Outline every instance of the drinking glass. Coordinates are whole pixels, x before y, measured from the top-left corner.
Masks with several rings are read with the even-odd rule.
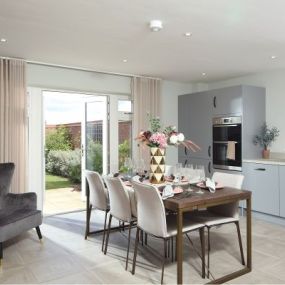
[[[133,162],[131,158],[127,157],[125,160],[124,165],[125,166],[127,170],[127,174],[130,179],[132,171],[133,166]]]
[[[205,175],[205,169],[203,165],[199,165],[197,168],[198,174],[199,172],[199,177],[200,183],[205,183],[206,176]],[[201,194],[205,194],[204,193],[201,188],[198,189],[200,190],[195,193]]]
[[[179,183],[181,180],[181,175],[182,163],[177,163],[174,168],[174,172],[175,180],[179,180],[177,182]]]

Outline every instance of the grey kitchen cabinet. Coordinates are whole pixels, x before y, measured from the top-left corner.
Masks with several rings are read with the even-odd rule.
[[[212,170],[212,164],[211,159],[196,158],[187,156],[179,156],[178,160],[183,166],[187,164],[191,164],[194,166],[203,165],[205,169],[205,173],[206,177],[211,177],[213,173]]]
[[[243,162],[243,171],[245,178],[243,188],[252,191],[252,210],[272,215],[279,216],[280,212],[279,201],[279,165],[273,165],[257,163],[247,163]]]
[[[241,115],[242,113],[242,97],[243,87],[241,86],[232,86],[234,87],[230,87],[219,89],[213,90],[211,91],[213,110],[213,114],[216,115]]]
[[[196,152],[193,152],[184,148],[179,147],[179,156],[188,156],[191,158],[198,158],[209,159],[211,158],[212,144],[212,95],[208,92],[202,92],[198,93],[179,96],[178,103],[178,128],[180,132],[184,133],[186,139],[189,139],[196,143],[196,144],[202,149]]]
[[[280,216],[285,218],[285,165],[280,165],[279,168],[279,177],[280,201]]]

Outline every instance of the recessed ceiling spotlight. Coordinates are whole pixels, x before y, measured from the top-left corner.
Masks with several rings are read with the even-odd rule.
[[[4,43],[8,41],[6,40],[8,39],[2,38],[1,37],[0,42]]]
[[[204,72],[203,71],[202,76],[206,76],[206,73]]]
[[[272,55],[271,58],[272,59],[276,59],[278,57],[276,55]]]
[[[192,33],[190,32],[185,32],[184,35],[186,37],[188,37],[192,36]]]
[[[126,63],[129,61],[127,59],[123,59],[123,62]]]
[[[160,20],[151,20],[149,24],[150,29],[154,32],[158,32],[159,31],[163,28],[162,23]]]

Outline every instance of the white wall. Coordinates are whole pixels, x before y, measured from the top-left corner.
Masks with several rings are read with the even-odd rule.
[[[33,64],[27,64],[27,85],[34,87],[46,88],[62,90],[69,90],[85,92],[91,93],[120,94],[131,94],[131,78],[124,76],[114,75],[99,73],[71,69],[49,66]]]
[[[259,73],[252,75],[245,76],[222,81],[220,81],[209,83],[209,89],[215,89],[230,86],[242,84],[258,86],[266,88],[266,120],[269,125],[278,127],[280,131],[280,135],[277,140],[277,141],[272,144],[271,150],[275,152],[281,152],[285,153],[285,91],[285,70],[277,70],[279,71],[274,71]]]

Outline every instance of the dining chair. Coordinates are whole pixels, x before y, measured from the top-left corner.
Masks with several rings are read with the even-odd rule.
[[[200,211],[196,211],[191,217],[197,221],[203,223],[207,228],[208,237],[207,268],[207,276],[209,279],[210,255],[210,248],[211,250],[210,241],[210,228],[218,226],[225,224],[234,223],[236,226],[241,257],[241,261],[242,265],[245,265],[244,255],[240,230],[239,219],[239,203],[237,202],[232,203],[210,207],[205,210]],[[234,174],[218,172],[214,172],[212,179],[216,182],[222,183],[221,185],[238,189],[242,189],[242,184],[244,179],[244,175],[240,174]]]
[[[137,219],[132,214],[130,197],[122,182],[120,178],[116,177],[116,178],[105,176],[104,180],[107,186],[109,192],[110,206],[110,212],[108,226],[106,241],[104,253],[105,255],[107,252],[112,218],[113,217],[121,222],[129,224],[128,243],[127,252],[126,264],[125,268],[127,271],[128,265],[129,251],[130,245],[131,229]]]
[[[137,209],[138,215],[137,222],[137,226],[134,255],[133,261],[132,274],[135,274],[136,261],[140,230],[154,237],[163,239],[164,243],[164,253],[162,263],[161,284],[163,281],[165,260],[167,249],[167,244],[172,238],[177,236],[177,225],[176,221],[177,217],[174,215],[166,215],[164,204],[158,189],[154,186],[132,181],[133,186],[135,190],[137,199]],[[202,250],[202,277],[205,278],[205,265],[204,242],[204,225],[200,223],[194,222],[184,218],[183,225],[183,233],[187,233],[195,230],[199,230]]]
[[[86,226],[85,239],[87,239],[87,237],[90,233],[90,222],[92,207],[95,209],[100,210],[105,212],[104,227],[103,234],[102,247],[102,252],[104,248],[104,247],[106,227],[107,215],[110,209],[108,203],[108,193],[100,174],[98,172],[86,170],[85,173],[89,188],[89,199],[87,199],[87,205],[86,209],[87,213],[86,217]]]

